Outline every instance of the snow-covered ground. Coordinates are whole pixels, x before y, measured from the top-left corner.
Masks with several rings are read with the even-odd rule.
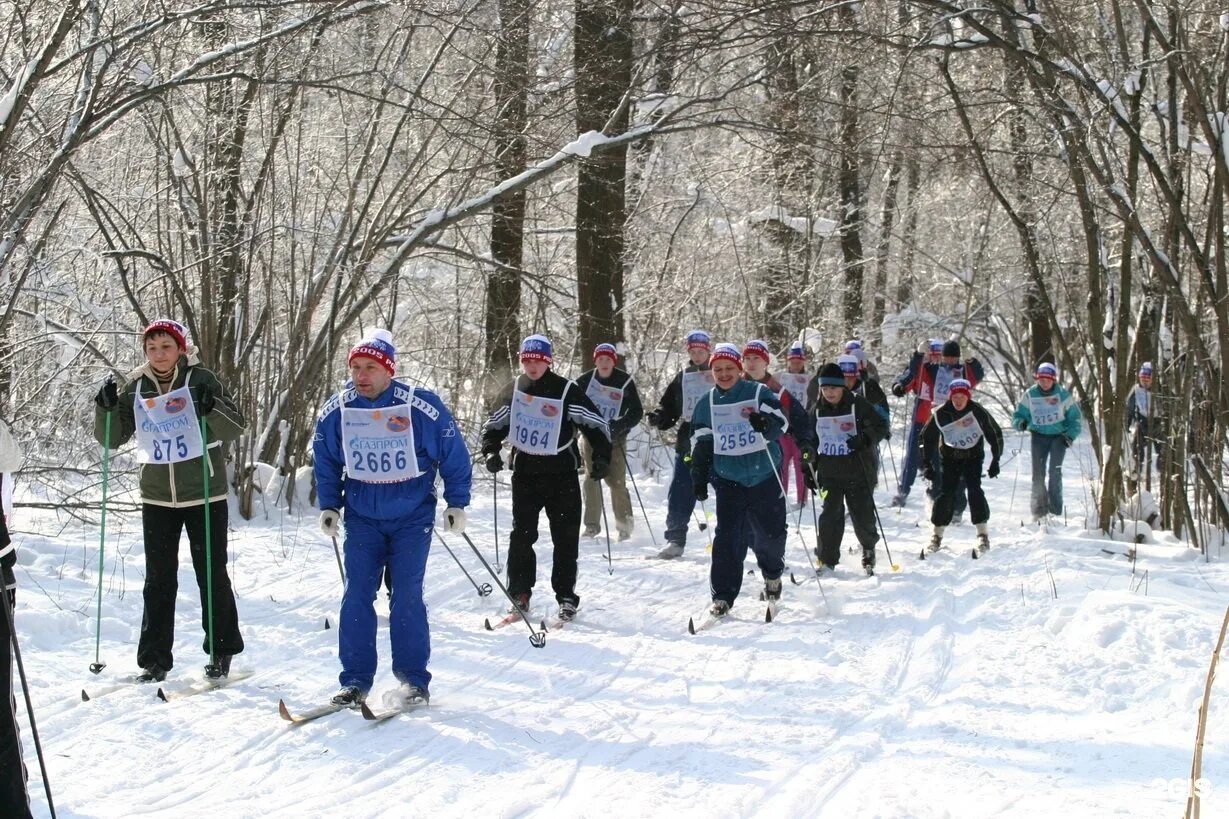
[[[336,614],[341,590],[336,561],[312,514],[231,521],[232,568],[247,647],[234,666],[253,675],[224,689],[163,703],[151,687],[127,686],[83,704],[78,693],[134,672],[143,569],[138,517],[112,515],[105,566],[100,677],[92,676],[98,531],[46,513],[19,510],[18,626],[57,808],[61,816],[640,816],[986,817],[991,816],[1180,816],[1207,667],[1229,595],[1229,574],[1214,543],[1211,560],[1163,535],[1140,547],[1137,566],[1115,553],[1128,547],[1083,530],[1087,493],[1076,456],[1065,465],[1070,522],[1046,533],[1027,526],[1028,452],[990,482],[992,552],[976,562],[968,557],[975,533],[968,523],[948,530],[949,551],[918,561],[929,532],[919,487],[902,513],[888,507],[888,490],[876,495],[897,573],[880,547],[880,576],[868,580],[848,552],[821,600],[815,581],[787,585],[779,619],[766,625],[753,561],[730,620],[692,637],[685,626],[708,601],[706,535],[693,526],[685,558],[672,562],[642,559],[656,552],[642,517],[631,541],[614,544],[613,574],[608,573],[604,541],[582,541],[579,620],[534,649],[523,626],[486,633],[482,619],[503,609],[502,599],[479,597],[443,547],[434,546],[428,572],[435,673],[430,708],[373,725],[346,711],[297,727],[278,718],[279,697],[296,710],[319,704],[336,689]],[[1229,816],[1229,690],[1215,687],[1204,755],[1204,816]],[[201,676],[200,606],[184,543],[173,686]],[[491,485],[483,472],[470,517],[469,533],[494,562]],[[809,508],[787,547],[787,560],[801,581],[814,532]],[[664,520],[665,482],[640,474],[640,488],[655,528]],[[541,548],[535,615],[548,615],[550,548]],[[26,743],[37,816],[47,812],[32,748]],[[476,579],[483,570],[463,540],[448,542]],[[375,697],[392,685],[384,634]],[[501,553],[506,555],[509,495],[501,487]]]

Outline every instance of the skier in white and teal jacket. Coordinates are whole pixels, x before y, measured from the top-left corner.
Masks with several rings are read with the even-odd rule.
[[[1032,487],[1031,505],[1034,522],[1045,518],[1046,514],[1062,515],[1063,507],[1061,467],[1067,450],[1081,431],[1081,413],[1070,392],[1057,383],[1057,370],[1054,364],[1046,362],[1038,366],[1035,373],[1036,384],[1025,392],[1013,414],[1012,424],[1016,430],[1031,432]]]
[[[724,343],[715,347],[710,363],[716,385],[696,406],[692,419],[692,479],[697,499],[707,499],[709,483],[715,488],[717,519],[710,574],[713,616],[725,616],[739,594],[743,578],[743,563],[749,545],[754,552],[765,583],[765,597],[772,601],[780,598],[787,528],[785,502],[778,475],[781,455],[778,439],[788,430],[788,422],[776,394],[762,384],[742,379],[741,355],[736,345]]]

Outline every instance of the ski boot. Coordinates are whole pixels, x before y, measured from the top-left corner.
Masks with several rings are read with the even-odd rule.
[[[367,694],[356,686],[343,686],[331,699],[332,704],[352,708],[357,708],[365,702]]]

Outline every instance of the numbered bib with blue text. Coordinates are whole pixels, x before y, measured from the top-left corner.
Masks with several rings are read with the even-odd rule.
[[[624,393],[624,388],[601,385],[595,376],[590,381],[586,389],[586,395],[594,404],[602,416],[608,423],[619,416]]]
[[[415,452],[415,441],[409,403],[379,408],[363,408],[341,407],[341,430],[347,478],[366,483],[389,483],[405,481],[418,477],[421,473]]]
[[[950,396],[950,383],[961,375],[964,367],[951,367],[941,364],[936,371],[933,393],[933,404],[940,405],[945,403]]]
[[[758,400],[758,391],[756,399],[728,404],[715,404],[710,393],[709,402],[714,444],[714,453],[718,455],[735,456],[765,450],[767,446],[765,439],[751,427],[747,417],[756,411]]]
[[[820,455],[833,456],[842,456],[851,454],[847,444],[848,439],[857,434],[856,415],[852,412],[846,415],[836,416],[816,416],[816,432],[818,440],[818,450]]]
[[[974,448],[983,437],[983,431],[973,413],[969,412],[946,425],[940,425],[940,431],[945,442],[950,448],[965,450]]]
[[[776,377],[783,387],[800,405],[805,407],[807,402],[807,388],[813,377],[806,373],[778,373]]]
[[[204,450],[198,418],[188,386],[184,386],[160,396],[148,398],[137,396],[134,403],[135,432],[138,461],[142,463],[173,464],[201,457]]]
[[[552,399],[526,394],[518,390],[513,393],[511,409],[510,443],[517,449],[526,453],[538,455],[557,455],[564,414],[564,399]]]
[[[684,372],[681,380],[683,403],[683,419],[690,423],[693,417],[695,408],[701,399],[710,392],[715,382],[711,371],[700,371]]]
[[[1056,393],[1052,395],[1029,395],[1029,406],[1033,425],[1036,427],[1054,425],[1060,423],[1063,417],[1063,404],[1061,396]]]

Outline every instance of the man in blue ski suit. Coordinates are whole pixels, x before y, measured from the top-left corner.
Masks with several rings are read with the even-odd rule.
[[[402,705],[428,701],[430,638],[422,588],[436,509],[435,479],[437,472],[443,476],[446,508],[442,523],[446,532],[464,532],[466,506],[470,503],[471,468],[468,450],[449,410],[433,392],[395,380],[395,351],[388,331],[378,330],[349,353],[352,386],[331,397],[320,412],[313,445],[321,529],[329,537],[338,537],[343,508],[345,527],[345,585],[338,628],[341,689],[333,699],[334,704],[357,707],[372,687],[377,666],[375,597],[386,566],[391,576],[390,630],[393,674],[402,685],[398,692]]]

